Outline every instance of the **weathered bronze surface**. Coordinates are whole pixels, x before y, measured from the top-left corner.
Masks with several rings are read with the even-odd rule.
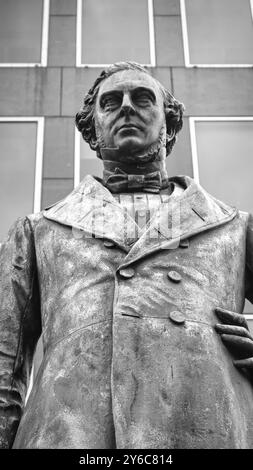
[[[253,341],[241,320],[245,297],[253,301],[253,218],[215,199],[188,176],[169,178],[168,184],[180,189],[176,198],[166,197],[140,234],[136,222],[100,179],[88,175],[68,197],[42,212],[17,220],[1,248],[0,299],[0,362],[1,396],[0,441],[2,447],[27,448],[163,448],[167,449],[202,448],[253,448],[253,391],[251,374]],[[44,357],[31,394],[21,418],[33,352],[42,330]],[[155,160],[163,162],[164,145],[170,145],[170,140],[164,137],[156,147]],[[132,146],[144,137],[127,131],[122,134],[122,146],[128,138]],[[146,147],[138,144],[130,155],[145,156]],[[93,148],[99,150],[91,130]],[[122,113],[122,100],[118,106]]]

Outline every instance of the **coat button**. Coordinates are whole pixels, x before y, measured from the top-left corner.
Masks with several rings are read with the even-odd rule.
[[[110,248],[116,247],[114,246],[116,245],[112,242],[108,240],[104,240],[104,242],[103,242],[105,247]]]
[[[188,248],[189,246],[189,240],[187,239],[183,239],[185,240],[181,240],[179,244],[180,247],[183,248]]]
[[[179,311],[172,311],[171,313],[170,311],[169,317],[172,322],[176,324],[184,324],[185,322],[185,317],[183,313]]]
[[[182,278],[180,274],[178,272],[174,271],[169,271],[167,274],[168,278],[172,281],[178,283],[182,280]]]
[[[139,175],[141,176],[137,176],[134,178],[137,183],[139,183],[143,182],[144,178],[143,179],[143,175]]]
[[[142,210],[138,211],[138,216],[143,217],[147,216],[146,215],[146,211],[145,210]]]
[[[124,278],[132,278],[135,274],[135,270],[132,268],[123,268],[119,270],[119,274]]]

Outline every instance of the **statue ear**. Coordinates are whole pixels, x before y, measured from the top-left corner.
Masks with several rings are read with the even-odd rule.
[[[93,136],[92,136],[89,142],[89,144],[92,150],[96,151],[98,148],[98,142],[96,136],[97,135]]]
[[[176,131],[175,130],[171,130],[169,134],[167,132],[166,137],[166,141],[167,143],[171,141],[175,138]]]

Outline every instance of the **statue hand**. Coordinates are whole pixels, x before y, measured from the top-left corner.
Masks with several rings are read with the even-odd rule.
[[[216,331],[220,334],[223,342],[226,346],[236,358],[233,362],[237,368],[246,368],[252,377],[253,375],[253,338],[249,331],[246,320],[243,315],[217,307],[215,311],[219,319],[223,323],[217,323],[215,326]]]

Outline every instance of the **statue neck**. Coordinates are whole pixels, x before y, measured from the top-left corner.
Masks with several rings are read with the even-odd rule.
[[[118,149],[110,148],[101,148],[100,151],[104,165],[103,180],[103,184],[112,192],[119,192],[139,190],[149,192],[156,193],[169,186],[164,152],[159,150],[155,153],[148,152],[145,154],[132,156],[122,155]]]

